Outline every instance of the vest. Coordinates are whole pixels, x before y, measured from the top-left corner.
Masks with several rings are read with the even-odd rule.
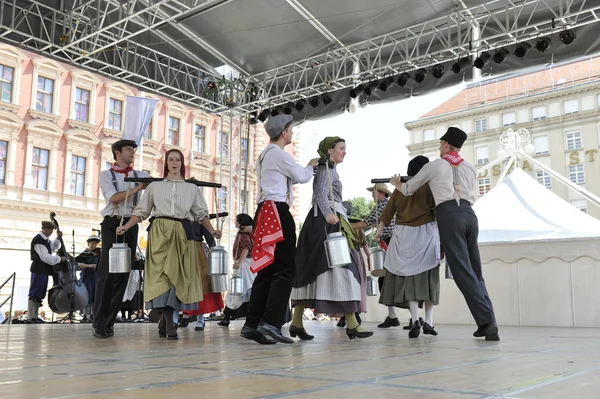
[[[40,244],[44,246],[47,250],[49,254],[52,254],[51,246],[49,241],[45,239],[39,234],[34,237],[31,243],[30,252],[30,258],[32,261],[30,272],[35,273],[50,275],[52,275],[53,271],[53,266],[43,262],[38,254],[34,249],[35,245]]]

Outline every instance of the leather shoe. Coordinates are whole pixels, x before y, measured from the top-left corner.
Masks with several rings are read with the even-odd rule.
[[[93,336],[97,338],[103,339],[107,338],[106,330],[104,329],[93,328]]]
[[[272,338],[277,342],[291,344],[295,342],[290,338],[286,337],[282,334],[280,329],[272,325],[262,322],[258,326],[257,331],[264,335],[270,336]]]
[[[394,318],[386,317],[386,318],[383,323],[380,324],[376,327],[381,328],[397,327],[400,326],[400,322],[399,322],[398,318]]]
[[[106,333],[107,337],[112,337],[114,336],[114,332],[113,327],[107,327],[106,329]]]
[[[255,329],[245,326],[243,326],[240,333],[240,336],[249,340],[252,340],[260,344],[266,345],[271,344],[276,344],[276,341],[271,340],[266,337]]]
[[[485,337],[485,341],[501,341],[498,332],[498,326],[494,323],[489,323],[479,327],[473,334],[474,337]]]
[[[311,340],[315,337],[309,334],[308,334],[304,327],[299,328],[293,325],[290,325],[289,330],[290,336],[293,337],[298,337],[302,340]]]

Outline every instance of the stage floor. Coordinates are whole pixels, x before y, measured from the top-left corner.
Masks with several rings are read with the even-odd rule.
[[[180,341],[158,339],[156,324],[116,324],[114,338],[99,340],[92,337],[90,325],[0,325],[0,399],[21,398],[133,398],[138,399],[195,397],[220,399],[267,398],[356,398],[487,399],[598,399],[600,390],[600,329],[500,327],[501,343],[488,343],[472,338],[473,327],[438,325],[439,337],[423,336],[410,340],[401,328],[377,329],[375,324],[366,322],[365,327],[375,330],[375,336],[362,340],[348,340],[344,329],[335,327],[335,322],[306,322],[307,331],[317,336],[314,341],[262,346],[238,337],[243,321],[233,321],[228,330],[209,321],[205,332],[194,332],[194,325],[179,330]]]

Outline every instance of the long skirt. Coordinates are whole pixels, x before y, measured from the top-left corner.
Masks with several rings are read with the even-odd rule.
[[[221,292],[213,292],[213,289],[210,278],[208,274],[208,265],[207,258],[204,247],[201,241],[196,241],[195,243],[198,255],[198,266],[202,281],[202,290],[204,294],[202,299],[198,304],[198,309],[190,311],[185,310],[184,314],[189,315],[198,315],[211,313],[223,309],[224,305]]]
[[[87,268],[82,270],[80,276],[80,280],[86,288],[88,292],[88,305],[93,305],[94,301],[95,294],[95,290],[97,278],[95,269]]]
[[[385,276],[380,296],[379,303],[388,306],[392,306],[409,309],[409,301],[418,301],[421,307],[424,301],[433,301],[436,306],[439,302],[440,288],[439,266],[434,268],[412,276],[398,276],[391,273],[387,272]]]
[[[197,309],[198,303],[202,298],[202,281],[198,264],[198,253],[195,240],[188,238],[181,222],[160,218],[153,221],[148,236],[148,243],[145,270],[144,291],[144,299],[148,309],[170,306],[176,309]]]

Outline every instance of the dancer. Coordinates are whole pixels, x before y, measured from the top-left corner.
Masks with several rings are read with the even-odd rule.
[[[276,342],[293,343],[291,339],[281,334],[281,327],[285,321],[295,269],[294,263],[296,248],[296,240],[295,223],[290,211],[293,200],[292,185],[296,183],[306,183],[312,178],[318,159],[311,160],[307,166],[303,167],[295,162],[292,156],[283,149],[292,142],[292,115],[278,115],[268,119],[264,127],[270,138],[270,143],[262,152],[257,162],[258,200],[253,237],[254,244],[251,269],[256,275],[253,285],[245,324],[240,333],[242,337],[263,344],[271,344]],[[265,335],[272,337],[275,341],[268,339]]]
[[[405,195],[413,195],[423,184],[429,184],[436,203],[436,211],[441,243],[455,282],[462,293],[477,324],[478,328],[473,335],[477,337],[485,337],[485,341],[500,341],[492,302],[487,291],[482,272],[481,262],[477,240],[478,236],[478,220],[472,208],[475,201],[474,190],[477,179],[476,169],[459,155],[460,149],[467,138],[466,132],[451,126],[440,139],[440,158],[425,165],[415,177],[404,184],[398,176],[392,176],[391,183]]]
[[[152,213],[152,218],[148,238],[144,286],[144,299],[148,309],[158,308],[163,311],[159,325],[159,337],[166,337],[170,340],[178,340],[173,318],[174,312],[178,312],[180,308],[195,309],[202,298],[202,285],[198,262],[206,262],[204,255],[198,252],[192,227],[194,221],[201,223],[214,236],[219,238],[222,232],[214,230],[209,221],[207,206],[199,190],[195,185],[184,181],[185,172],[184,157],[178,149],[168,150],[165,156],[164,180],[151,183],[146,190],[131,218],[127,223],[117,229],[117,234],[123,234]]]
[[[396,189],[382,214],[375,238],[380,239],[384,229],[395,215],[396,224],[394,233],[386,254],[385,263],[386,275],[379,302],[384,305],[410,309],[412,323],[408,334],[410,338],[417,338],[421,330],[418,312],[420,305],[425,307],[426,319],[423,325],[423,334],[438,335],[433,326],[433,307],[439,303],[440,283],[439,279],[440,249],[439,233],[435,219],[435,203],[429,186],[423,186],[411,196],[405,196]],[[415,176],[423,166],[429,162],[428,157],[416,156],[408,165],[408,176]]]
[[[357,320],[355,313],[360,311],[361,293],[361,274],[356,261],[358,245],[358,241],[347,218],[346,211],[342,204],[342,185],[337,172],[337,165],[343,162],[346,152],[346,142],[339,137],[327,137],[319,143],[318,153],[321,156],[313,184],[313,206],[306,218],[300,234],[296,259],[296,275],[291,295],[292,303],[294,307],[293,319],[290,328],[290,335],[299,337],[305,341],[315,338],[306,332],[302,322],[302,317],[305,308],[313,308],[315,313],[344,314],[347,323],[346,332],[349,339],[370,337],[374,334],[363,329]],[[341,267],[329,267],[324,245],[328,233],[340,229],[354,254],[351,264]]]

